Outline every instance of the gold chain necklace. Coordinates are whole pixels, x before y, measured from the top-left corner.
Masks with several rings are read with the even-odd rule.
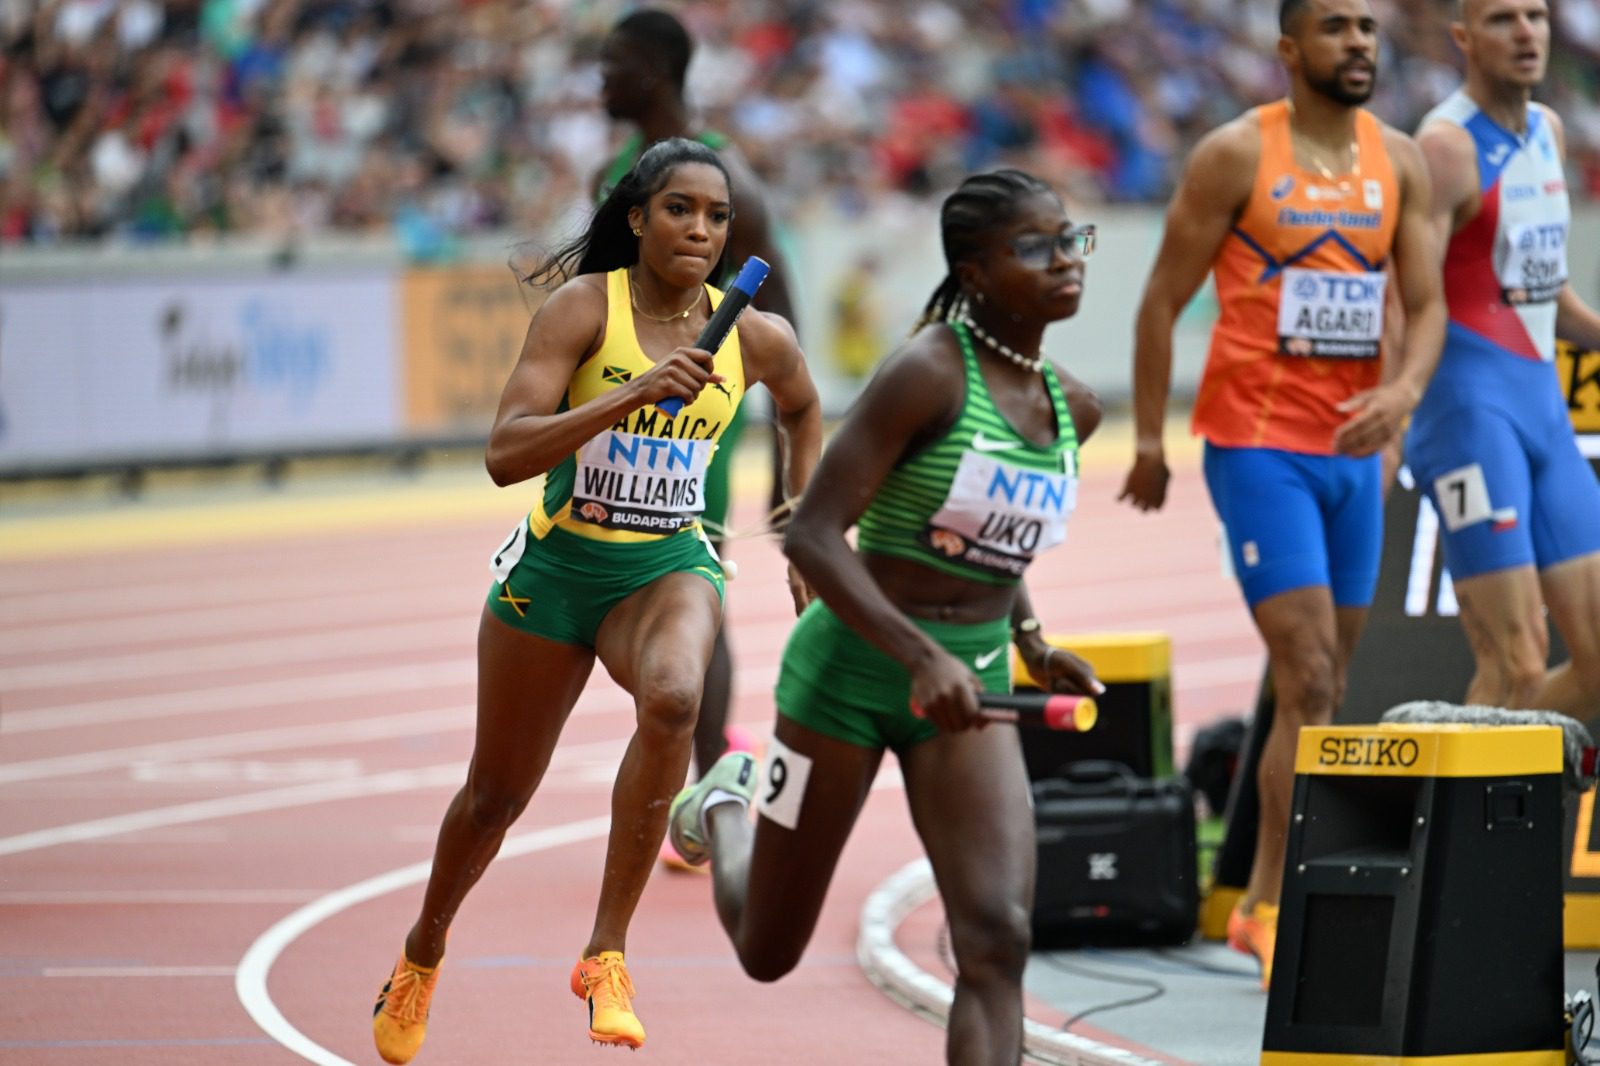
[[[697,291],[693,300],[687,307],[680,311],[664,316],[659,316],[646,311],[640,306],[638,290],[630,270],[629,274],[630,300],[634,311],[650,320],[658,322],[668,322],[687,317],[698,305],[704,294],[703,286]]]
[[[1297,142],[1305,156],[1326,181],[1348,187],[1348,183],[1341,180],[1340,176],[1335,173],[1312,148],[1309,138],[1295,131],[1293,120],[1296,112],[1293,99],[1286,99],[1291,140]],[[1352,177],[1359,179],[1361,174],[1359,141],[1353,138],[1349,146],[1351,165],[1349,173]]]

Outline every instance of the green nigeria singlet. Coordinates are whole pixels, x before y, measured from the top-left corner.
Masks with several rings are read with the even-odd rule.
[[[1058,437],[1048,445],[1036,445],[1023,438],[996,408],[983,379],[968,331],[962,324],[951,321],[965,364],[966,398],[958,418],[943,436],[889,472],[858,524],[857,550],[912,560],[942,572],[991,584],[1015,584],[1035,555],[1065,539],[1067,521],[1076,504],[1078,475],[1076,430],[1059,379],[1048,362],[1041,368],[1055,413]]]

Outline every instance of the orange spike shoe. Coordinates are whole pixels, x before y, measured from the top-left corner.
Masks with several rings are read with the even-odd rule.
[[[412,1059],[424,1041],[431,999],[438,980],[438,964],[431,968],[416,966],[402,954],[390,977],[378,995],[373,1016],[373,1030],[376,1047],[385,1062],[401,1066]]]
[[[576,963],[570,977],[570,986],[574,994],[586,1001],[590,1015],[589,1036],[596,1043],[625,1046],[635,1049],[642,1047],[645,1040],[645,1030],[630,1006],[635,993],[621,952],[605,951]]]
[[[1248,913],[1238,906],[1230,913],[1227,925],[1227,944],[1235,950],[1254,956],[1260,964],[1262,989],[1267,990],[1270,985],[1278,923],[1279,910],[1278,906],[1258,901]]]

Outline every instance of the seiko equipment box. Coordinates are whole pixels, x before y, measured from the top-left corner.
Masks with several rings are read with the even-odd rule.
[[[1280,917],[1261,1059],[1263,1066],[1329,1066],[1382,1063],[1446,1066],[1564,1066],[1562,923],[1562,733],[1550,726],[1380,725],[1301,729]]]

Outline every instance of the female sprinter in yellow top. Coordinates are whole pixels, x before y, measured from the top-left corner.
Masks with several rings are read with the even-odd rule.
[[[571,989],[588,1002],[590,1039],[638,1048],[646,1035],[631,1007],[633,988],[623,960],[627,929],[665,834],[669,800],[686,777],[697,706],[722,611],[724,572],[700,525],[707,463],[750,380],[763,382],[773,397],[784,451],[785,492],[797,496],[817,462],[820,446],[819,402],[791,327],[784,319],[749,309],[717,354],[692,347],[722,295],[705,281],[716,275],[733,219],[728,174],[712,149],[681,137],[654,144],[598,208],[587,231],[535,276],[572,275],[537,312],[502,398],[485,456],[488,470],[500,486],[547,475],[542,496],[491,560],[494,580],[480,625],[477,733],[468,779],[445,813],[422,909],[374,1012],[374,1041],[386,1062],[408,1063],[421,1044],[449,923],[541,781],[562,728],[597,660],[636,700],[636,728],[615,778],[610,836],[595,923],[571,976]],[[791,570],[790,583],[797,611],[809,596]],[[684,404],[671,416],[658,404],[675,398]]]

